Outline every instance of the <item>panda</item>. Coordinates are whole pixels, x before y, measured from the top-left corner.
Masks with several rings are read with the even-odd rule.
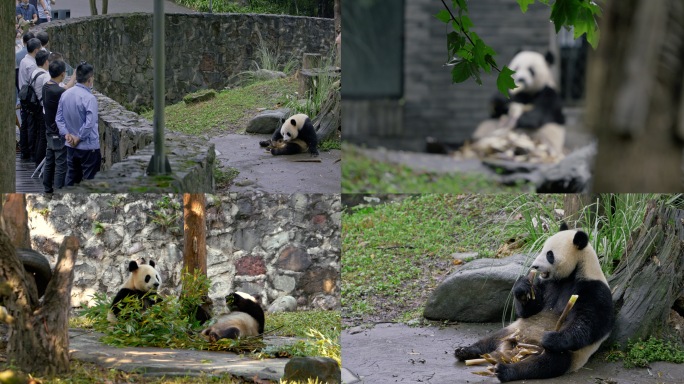
[[[114,299],[108,314],[108,320],[113,323],[116,322],[116,319],[121,311],[121,307],[120,302],[128,297],[135,297],[140,299],[143,310],[162,301],[156,294],[156,292],[162,282],[161,278],[158,272],[155,268],[155,264],[152,259],[147,264],[143,258],[140,263],[134,261],[130,261],[128,267],[130,274],[127,279],[118,292]]]
[[[271,139],[259,142],[262,147],[268,147],[272,155],[289,155],[302,153],[307,151],[314,157],[319,155],[318,148],[318,140],[314,126],[309,117],[305,114],[295,114],[286,120],[280,129],[275,131]]]
[[[534,261],[531,268],[539,273],[538,282],[532,285],[527,276],[520,277],[513,286],[514,302],[518,320],[470,346],[457,348],[455,352],[456,358],[461,361],[477,358],[486,353],[501,353],[512,348],[511,335],[518,334],[518,341],[541,346],[545,349],[541,354],[531,355],[517,363],[508,364],[498,363],[495,367],[495,373],[501,382],[529,379],[542,379],[556,377],[579,369],[609,336],[614,322],[614,314],[611,292],[601,268],[595,251],[589,243],[588,235],[580,230],[570,230],[563,224],[560,232],[547,239],[541,252]],[[579,295],[575,304],[557,332],[553,330],[571,295]],[[533,286],[535,295],[530,295]]]
[[[226,297],[226,302],[231,312],[218,318],[216,323],[202,331],[200,334],[213,343],[222,338],[237,339],[239,337],[258,336],[264,333],[265,316],[263,310],[255,298],[246,293],[240,292],[234,292]]]
[[[526,133],[533,139],[545,143],[557,154],[562,154],[565,138],[565,131],[563,127],[565,119],[562,109],[562,101],[557,89],[550,67],[553,63],[553,56],[550,52],[545,55],[531,51],[519,51],[507,66],[515,72],[512,76],[516,86],[511,92],[511,97],[510,101],[497,93],[491,100],[491,117],[497,120],[488,120],[480,124],[472,136],[475,141],[486,137],[513,129]]]

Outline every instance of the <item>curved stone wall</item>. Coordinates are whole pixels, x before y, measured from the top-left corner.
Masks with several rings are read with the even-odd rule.
[[[231,193],[224,195],[207,195],[206,217],[207,225],[207,257],[208,275],[212,282],[210,294],[219,311],[225,303],[222,297],[235,290],[261,294],[265,305],[284,295],[294,295],[300,309],[314,308],[339,309],[340,302],[341,208],[340,195],[296,194]],[[105,293],[112,299],[128,274],[126,268],[128,261],[142,258],[155,260],[164,281],[162,294],[179,295],[180,274],[183,261],[182,202],[179,195],[136,194],[71,194],[27,195],[32,248],[46,255],[54,268],[59,246],[65,236],[71,235],[79,237],[81,246],[74,270],[72,306],[90,305],[94,293]],[[171,224],[166,227],[159,226],[155,211],[161,211]],[[180,208],[160,208],[171,205],[167,201],[176,201]]]
[[[222,89],[233,82],[233,77],[241,72],[253,69],[257,51],[262,43],[268,50],[279,52],[284,59],[292,56],[299,61],[303,52],[328,54],[334,46],[334,24],[332,19],[276,15],[232,14],[166,14],[166,103],[179,102],[186,94],[205,88]],[[153,14],[133,13],[90,17],[55,21],[45,25],[50,37],[50,50],[64,54],[66,61],[75,66],[83,59],[94,65],[96,77],[95,88],[132,111],[151,107],[153,95],[152,34]]]

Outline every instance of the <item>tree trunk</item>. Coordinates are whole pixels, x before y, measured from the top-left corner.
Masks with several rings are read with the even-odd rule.
[[[11,244],[16,248],[20,248],[31,249],[30,238],[30,234],[28,224],[28,217],[26,209],[26,199],[24,194],[19,194],[13,193],[7,195],[7,199],[3,205],[1,214],[6,228],[3,228],[6,232],[10,239]]]
[[[609,343],[617,343],[624,347],[629,339],[635,340],[666,332],[666,322],[671,309],[684,288],[684,247],[684,211],[660,205],[657,201],[652,201],[647,208],[643,226],[638,234],[633,234],[623,257],[614,273],[608,280],[613,292],[613,301],[616,307],[616,322]]]
[[[91,12],[91,15],[97,15],[98,13],[97,9],[96,0],[89,0]]]
[[[320,142],[334,137],[341,128],[341,110],[340,89],[337,87],[331,87],[327,100],[324,102],[318,115],[312,122],[317,129],[317,137]]]
[[[53,277],[47,287],[42,307],[39,303],[37,291],[28,281],[22,265],[18,258],[9,238],[4,231],[0,231],[0,281],[6,281],[11,289],[9,296],[4,300],[9,314],[14,317],[14,322],[10,328],[7,352],[14,364],[24,371],[40,375],[52,375],[69,371],[69,363],[68,314],[70,306],[70,297],[73,280],[73,268],[80,243],[76,237],[66,237],[60,247],[59,254]]]
[[[601,20],[601,40],[597,50],[591,57],[587,85],[587,125],[598,136],[598,151],[596,161],[593,190],[599,192],[681,192],[683,184],[682,157],[684,126],[677,128],[677,117],[679,112],[679,99],[684,92],[682,78],[684,63],[684,36],[681,22],[684,18],[684,3],[680,0],[649,1],[645,0],[607,1]]]
[[[204,194],[183,194],[184,214],[184,250],[183,254],[184,260],[184,266],[190,274],[196,270],[200,270],[205,276],[207,272],[206,257],[206,223],[205,216],[206,198]]]
[[[108,0],[102,0],[102,14],[104,15],[108,13]]]
[[[595,222],[597,211],[597,203],[600,203],[598,194],[566,194],[564,197],[564,219],[570,228],[577,228],[578,222],[582,223],[582,215],[589,214],[589,222]],[[586,230],[590,230],[592,228],[583,228]],[[584,207],[590,207],[587,209]]]
[[[9,1],[2,1],[0,4],[0,15],[3,15],[0,25],[0,36],[4,36],[0,41],[0,51],[4,53],[0,57],[0,73],[2,73],[0,84],[0,126],[4,128],[0,130],[0,176],[0,192],[13,192],[16,190],[15,177],[15,168],[16,141],[14,125],[16,120],[15,109],[15,93],[14,76],[9,75],[15,73],[14,66],[14,56],[6,53],[13,51],[14,39],[8,38],[15,35],[13,24],[14,14],[15,16],[14,5]]]
[[[337,55],[336,62],[337,66],[341,66],[341,13],[340,0],[334,0],[334,22],[336,35],[336,39]]]

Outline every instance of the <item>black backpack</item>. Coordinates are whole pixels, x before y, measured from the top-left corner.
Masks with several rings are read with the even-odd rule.
[[[44,73],[42,72],[38,72],[29,83],[23,86],[19,92],[19,98],[22,108],[31,112],[35,112],[40,110],[41,108],[40,100],[33,87],[33,85],[38,77]]]

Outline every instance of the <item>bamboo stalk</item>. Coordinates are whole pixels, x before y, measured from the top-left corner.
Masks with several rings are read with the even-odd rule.
[[[561,329],[562,324],[570,311],[573,307],[578,297],[578,295],[572,295],[568,301],[568,302],[556,324],[555,331],[557,332]]]
[[[529,277],[529,279],[531,286],[531,296],[532,300],[536,300],[535,296],[534,287],[535,279],[538,271],[535,269],[534,269],[528,274],[532,276]]]
[[[479,358],[481,359],[474,359],[466,360],[465,362],[466,366],[488,364],[489,362],[488,360],[484,358]]]

